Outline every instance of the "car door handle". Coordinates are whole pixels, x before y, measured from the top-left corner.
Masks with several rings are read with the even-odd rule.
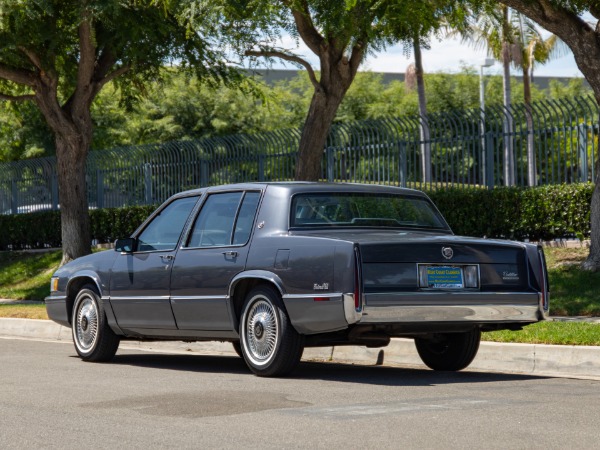
[[[226,251],[221,253],[227,257],[232,257],[234,258],[238,256],[238,252],[234,251]]]
[[[160,255],[160,258],[164,261],[162,262],[169,261],[173,261],[174,259],[174,255]]]

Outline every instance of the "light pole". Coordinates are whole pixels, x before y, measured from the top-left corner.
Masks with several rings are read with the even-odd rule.
[[[487,180],[487,160],[485,130],[485,106],[484,73],[484,68],[494,66],[495,60],[490,58],[486,58],[480,65],[480,125],[480,129],[482,152],[481,151],[482,159],[482,171],[483,169],[482,178],[483,184],[487,186],[488,182],[493,183],[493,180]]]

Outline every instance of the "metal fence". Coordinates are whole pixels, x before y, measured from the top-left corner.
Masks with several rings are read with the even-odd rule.
[[[419,115],[336,124],[331,128],[323,154],[323,180],[387,184],[419,188],[453,186],[477,186],[491,188],[502,185],[537,185],[591,181],[595,178],[594,167],[598,145],[598,106],[592,96],[569,100],[536,102],[530,107],[520,104],[507,108],[496,106],[486,108],[485,114],[478,109],[430,114],[426,118]],[[89,205],[97,208],[159,203],[178,191],[202,186],[251,181],[293,180],[300,130],[292,129],[252,135],[241,135],[92,151],[86,161]],[[55,157],[0,164],[0,213],[7,214],[59,208]],[[429,140],[421,141],[422,128],[429,130]],[[423,161],[432,161],[425,172]]]

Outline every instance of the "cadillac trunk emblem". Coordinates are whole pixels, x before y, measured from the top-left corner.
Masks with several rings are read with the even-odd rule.
[[[452,258],[454,253],[452,248],[450,247],[442,247],[442,254],[444,258],[449,260],[450,259]]]

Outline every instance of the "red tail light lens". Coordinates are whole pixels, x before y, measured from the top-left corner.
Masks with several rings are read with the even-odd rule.
[[[545,312],[549,310],[549,285],[547,277],[547,270],[545,257],[542,247],[538,248],[538,253],[540,260],[540,277],[542,300],[543,303],[542,306]]]
[[[361,261],[359,252],[358,247],[355,247],[355,258],[354,281],[354,297],[355,307],[356,311],[361,311],[362,307],[361,284]]]

